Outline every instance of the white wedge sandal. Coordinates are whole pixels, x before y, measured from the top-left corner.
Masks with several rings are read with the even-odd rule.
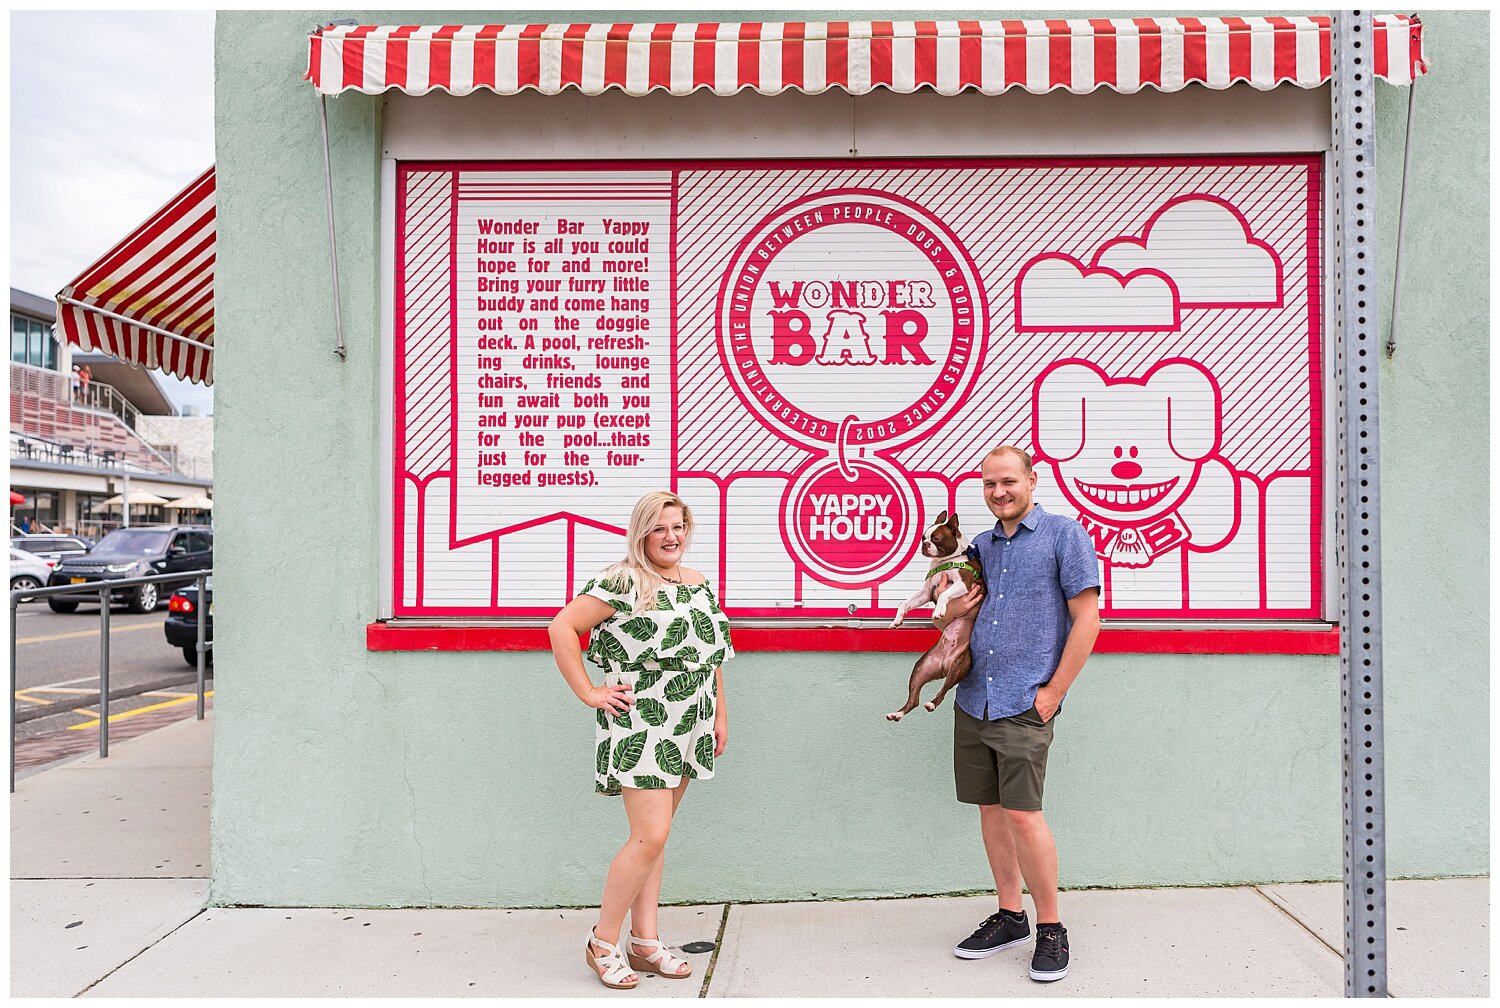
[[[650,972],[667,979],[686,979],[692,975],[691,967],[686,973],[678,972],[682,966],[692,966],[685,960],[674,956],[660,940],[640,938],[631,933],[626,943],[628,961],[636,973]],[[634,950],[636,946],[646,947],[653,950],[650,954],[643,956],[637,954]]]
[[[634,971],[627,964],[621,950],[618,946],[598,938],[591,928],[590,938],[585,947],[586,961],[604,986],[613,989],[629,990],[635,988],[639,982],[639,975],[635,980],[624,981]],[[595,945],[605,950],[605,954],[596,957],[593,951]],[[605,967],[601,973],[600,966]]]

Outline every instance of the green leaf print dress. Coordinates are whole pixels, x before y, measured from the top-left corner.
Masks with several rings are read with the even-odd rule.
[[[715,669],[734,654],[730,640],[729,624],[708,584],[690,585],[665,584],[658,593],[658,608],[631,615],[637,601],[633,579],[603,583],[596,577],[582,591],[611,605],[616,613],[594,629],[586,657],[605,671],[605,685],[622,683],[632,688],[636,704],[618,716],[596,708],[596,792],[619,796],[622,787],[649,789],[675,788],[685,778],[710,779],[713,775],[713,730],[716,692]]]

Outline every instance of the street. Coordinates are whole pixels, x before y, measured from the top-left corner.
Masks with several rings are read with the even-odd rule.
[[[14,701],[19,717],[27,710],[74,700],[89,699],[88,705],[18,723],[16,730],[17,742],[45,733],[67,730],[96,735],[99,720],[100,618],[98,606],[85,604],[72,614],[53,613],[43,601],[20,605],[16,625],[16,693]],[[167,614],[164,591],[162,607],[152,614],[132,614],[117,606],[110,613],[110,691],[131,690],[133,695],[110,701],[111,723],[171,704],[192,705],[195,694],[195,667],[187,664],[180,649],[167,645],[162,627]]]

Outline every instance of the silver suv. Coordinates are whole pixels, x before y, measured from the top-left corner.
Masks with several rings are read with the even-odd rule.
[[[64,557],[83,555],[88,552],[92,546],[92,541],[82,537],[53,534],[48,533],[27,535],[12,537],[11,542],[12,547],[35,555],[53,567]]]

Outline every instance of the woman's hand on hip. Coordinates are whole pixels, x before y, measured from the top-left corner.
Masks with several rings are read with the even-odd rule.
[[[607,711],[617,715],[624,713],[633,705],[634,698],[630,688],[622,684],[592,686],[582,699],[590,707]]]

